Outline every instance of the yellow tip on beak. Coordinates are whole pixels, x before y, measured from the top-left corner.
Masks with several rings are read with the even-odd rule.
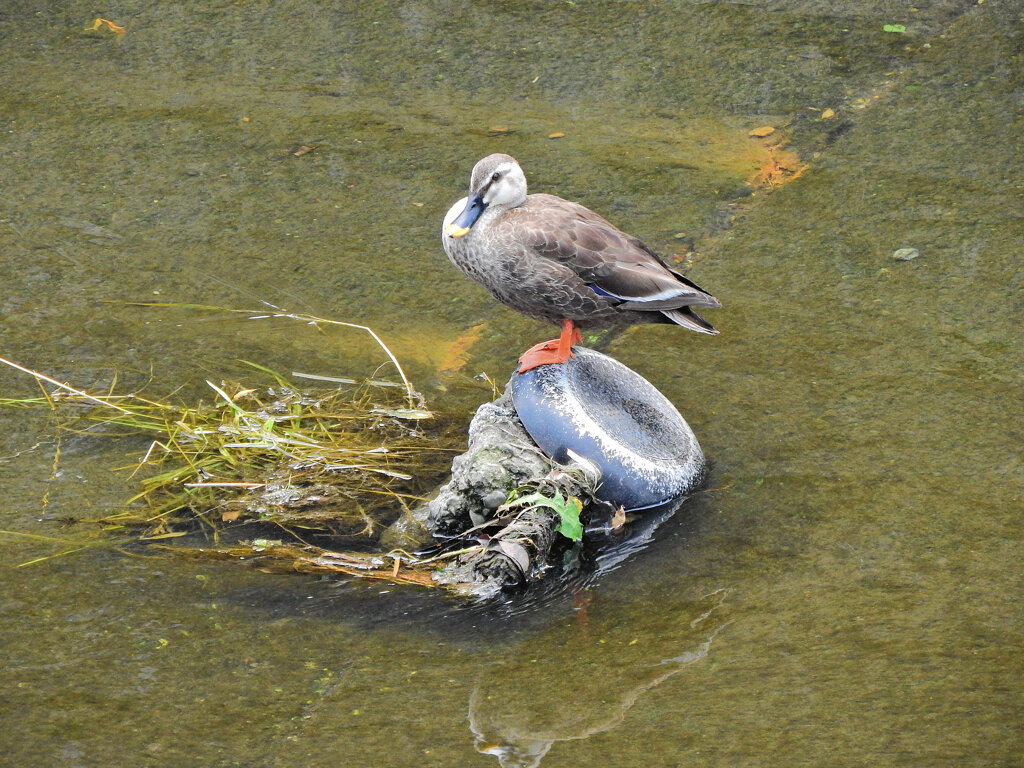
[[[453,238],[458,238],[464,236],[470,231],[470,227],[460,227],[452,222],[445,230],[447,235]]]

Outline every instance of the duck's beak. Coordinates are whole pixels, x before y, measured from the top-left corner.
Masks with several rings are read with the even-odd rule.
[[[453,238],[458,238],[467,234],[483,212],[488,207],[479,194],[469,197],[465,208],[447,227],[445,231],[447,235]]]

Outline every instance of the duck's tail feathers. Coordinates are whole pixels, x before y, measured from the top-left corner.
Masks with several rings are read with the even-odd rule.
[[[718,332],[713,326],[701,317],[689,307],[688,306],[677,309],[665,309],[661,310],[661,314],[666,318],[666,322],[671,322],[693,331],[709,334],[717,334]]]
[[[676,279],[695,291],[701,296],[702,301],[687,302],[689,304],[715,308],[720,308],[721,304],[719,300],[679,272],[669,269]]]

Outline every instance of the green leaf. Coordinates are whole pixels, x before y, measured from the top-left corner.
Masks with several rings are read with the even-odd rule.
[[[561,518],[556,531],[573,541],[581,541],[583,533],[583,527],[579,517],[582,510],[582,503],[578,498],[571,496],[565,499],[556,491],[553,497],[547,497],[538,492],[514,500],[506,505],[507,507],[518,506],[529,506],[544,507],[554,510]]]
[[[575,505],[571,508],[567,507],[557,510],[559,512],[561,519],[560,523],[556,530],[559,533],[573,541],[581,541],[583,533],[583,527],[580,521],[579,516],[582,507],[582,503],[574,497],[570,497],[569,502]]]
[[[899,24],[885,24],[883,27],[883,31],[889,33],[895,33],[902,34],[906,32],[906,29],[905,25]]]

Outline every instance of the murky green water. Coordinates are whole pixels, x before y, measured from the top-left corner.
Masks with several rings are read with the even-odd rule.
[[[613,341],[608,351],[649,378],[681,408],[715,466],[709,489],[659,530],[654,542],[582,596],[516,615],[470,608],[415,590],[267,575],[235,565],[130,557],[97,545],[21,568],[21,563],[98,541],[58,519],[112,509],[133,492],[132,480],[109,469],[138,459],[145,445],[64,436],[54,472],[54,427],[43,412],[0,410],[3,563],[0,763],[80,766],[821,765],[1017,765],[1022,745],[1021,587],[1022,239],[1022,29],[1020,4],[760,3],[208,3],[121,2],[101,11],[127,32],[87,31],[97,7],[75,1],[0,5],[0,355],[82,386],[201,391],[204,379],[240,376],[238,359],[325,375],[369,375],[383,359],[371,341],[354,331],[320,334],[298,323],[230,320],[214,313],[124,306],[124,300],[281,307],[374,326],[434,403],[468,414],[487,394],[466,381],[481,370],[504,381],[517,354],[547,331],[501,308],[453,271],[438,246],[438,223],[480,155],[501,150],[518,156],[534,189],[581,200],[670,255],[697,241],[690,274],[723,301],[714,339],[665,328],[638,328]],[[768,195],[741,196],[767,151],[747,130],[782,125],[809,169]],[[486,322],[460,373],[439,374],[462,333]],[[0,396],[36,394],[32,379],[3,368]],[[911,262],[891,257],[902,246],[920,251]]]

